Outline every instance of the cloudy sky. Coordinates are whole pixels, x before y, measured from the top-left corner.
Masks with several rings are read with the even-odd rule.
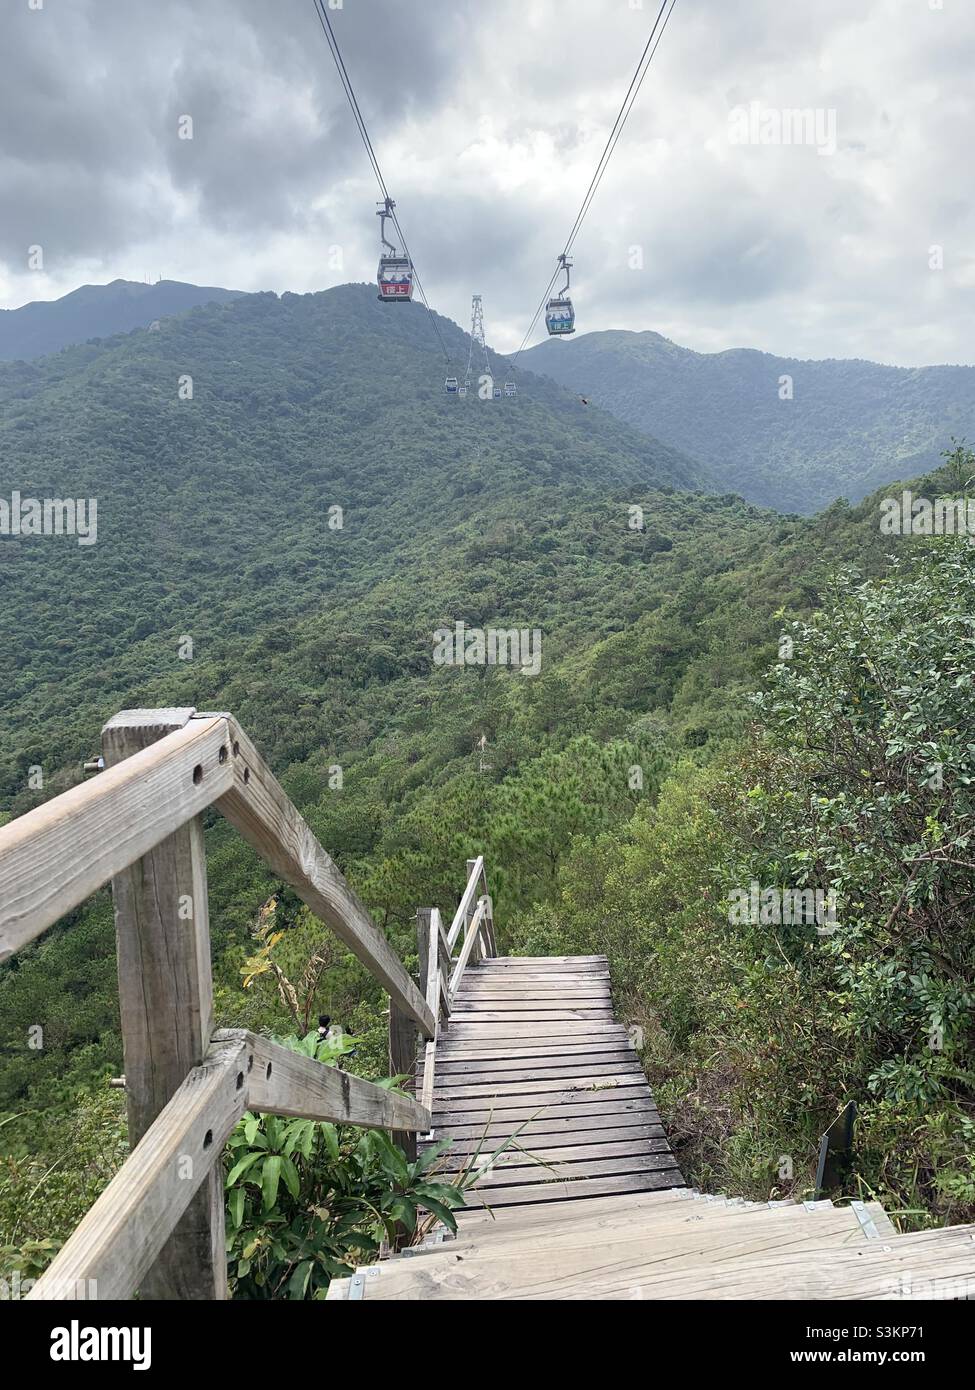
[[[975,361],[975,199],[972,195],[975,129],[975,3],[971,0],[679,0],[625,133],[577,242],[573,280],[580,329],[651,328],[700,351],[745,345],[805,357],[864,357],[907,365]],[[374,276],[377,253],[376,187],[310,0],[2,0],[0,58],[0,307],[56,297],[85,282],[163,277],[250,290],[307,291]],[[659,0],[332,0],[331,19],[432,306],[466,325],[472,291],[483,294],[489,341],[506,352],[519,345],[567,235],[656,14]],[[809,108],[811,143],[784,143],[780,112]],[[32,246],[43,248],[43,270],[27,269]],[[179,139],[181,117],[191,116],[193,139]]]

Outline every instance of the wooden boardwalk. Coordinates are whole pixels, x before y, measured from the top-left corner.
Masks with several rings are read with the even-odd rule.
[[[681,1188],[684,1182],[668,1145],[651,1092],[625,1027],[613,1018],[606,957],[486,958],[468,965],[453,1001],[448,1025],[436,1043],[433,1140],[453,1139],[445,1161],[452,1170],[469,1163],[475,1154],[483,1173],[468,1199],[469,1206],[505,1207]],[[517,1133],[517,1145],[494,1157],[506,1140]]]

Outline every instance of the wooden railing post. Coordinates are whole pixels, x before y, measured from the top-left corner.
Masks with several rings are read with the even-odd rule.
[[[130,1147],[134,1148],[194,1067],[202,1064],[210,1046],[213,1018],[206,862],[201,818],[196,816],[112,880],[118,955],[119,992]],[[220,1162],[214,1164],[139,1289],[144,1298],[179,1300],[222,1299],[227,1298],[223,1178]],[[102,744],[106,767],[111,767],[189,722],[195,712],[191,709],[125,710],[104,726]],[[193,773],[194,781],[206,775],[202,767]],[[192,1163],[188,1154],[177,1160]]]
[[[417,1063],[418,1030],[415,1021],[398,1007],[394,1000],[390,997],[389,1008],[389,1065],[390,1075],[405,1075],[410,1079],[406,1086],[414,1095]],[[410,1161],[415,1161],[417,1154],[416,1132],[410,1131],[394,1131],[391,1137],[403,1150]]]

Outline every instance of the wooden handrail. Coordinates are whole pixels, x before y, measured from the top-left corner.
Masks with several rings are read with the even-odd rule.
[[[139,1288],[179,1220],[222,1153],[224,1143],[246,1108],[247,1046],[241,1041],[215,1043],[203,1064],[191,1072],[96,1201],[27,1297],[35,1300],[74,1299],[83,1288],[88,1298],[99,1300],[129,1298]]]
[[[455,962],[448,986],[448,999],[452,1005],[473,949],[479,940],[482,930],[490,917],[491,901],[486,895],[479,899],[475,912],[468,926],[460,954]]]
[[[225,1140],[246,1110],[385,1129],[430,1129],[430,1115],[411,1098],[333,1068],[245,1030],[218,1031],[203,1065],[192,1070],[28,1296],[37,1299],[74,1299],[80,1289],[97,1300],[129,1298],[137,1291],[199,1187],[219,1159]]]
[[[111,879],[115,910],[131,1156],[78,1227],[31,1297],[72,1297],[78,1280],[95,1280],[97,1298],[125,1297],[140,1289],[146,1297],[226,1298],[223,1194],[218,1155],[245,1105],[262,1111],[392,1130],[408,1146],[432,1124],[429,1110],[413,1100],[243,1031],[213,1034],[205,853],[201,814],[212,803],[373,974],[390,996],[391,1050],[397,1020],[433,1040],[444,1004],[439,992],[432,1008],[233,716],[190,709],[123,710],[102,731],[106,770],[0,829],[0,961],[5,960]],[[446,943],[438,921],[434,959],[440,962]]]
[[[126,760],[0,827],[0,962],[23,947],[233,786],[228,723],[223,717],[194,721]]]
[[[484,859],[480,855],[472,864],[469,860],[469,876],[459,904],[447,934],[448,947],[452,952],[462,929],[469,919],[472,906],[479,896],[477,891],[484,874]]]

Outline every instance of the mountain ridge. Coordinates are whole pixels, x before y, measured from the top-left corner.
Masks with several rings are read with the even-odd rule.
[[[542,342],[523,354],[532,368],[587,396],[621,420],[668,443],[680,438],[683,451],[706,462],[721,484],[757,503],[784,511],[815,512],[843,495],[855,502],[886,483],[934,469],[955,435],[963,438],[975,429],[975,366],[892,367],[862,359],[798,359],[746,348],[704,354],[681,346],[651,331],[605,330],[562,343]]]

